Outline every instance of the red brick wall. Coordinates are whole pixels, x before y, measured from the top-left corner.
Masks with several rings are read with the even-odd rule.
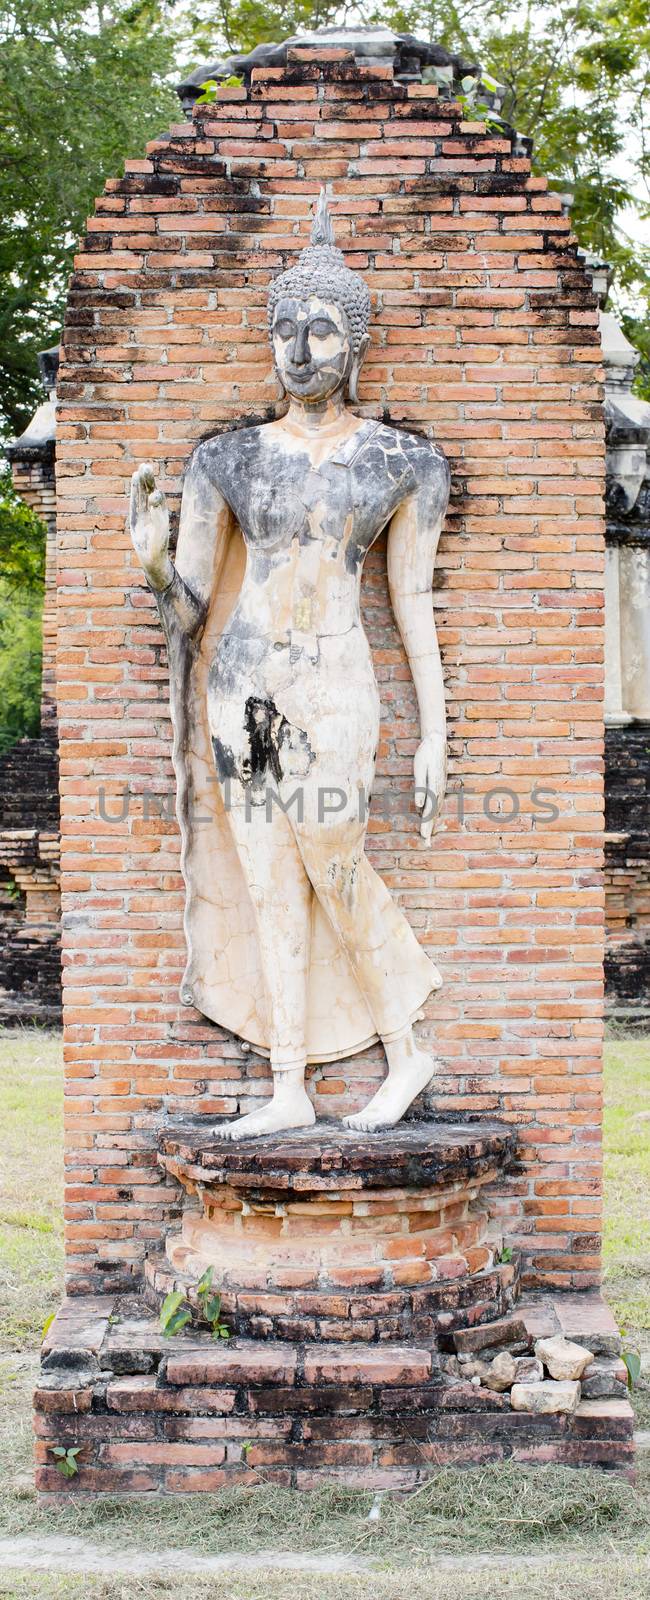
[[[512,1236],[547,1282],[586,1285],[598,1269],[602,917],[601,864],[602,432],[595,306],[556,198],[506,137],[495,137],[424,87],[395,84],[390,71],[320,56],[265,72],[155,143],[99,199],[72,280],[60,379],[58,684],[62,767],[65,931],[69,1273],[76,1288],[136,1274],[179,1200],[156,1173],[155,1132],[163,1114],[230,1112],[269,1082],[266,1065],[178,1002],[183,900],[176,823],[144,818],[142,790],[172,791],[166,664],[160,626],[125,533],[126,491],[135,463],[152,457],[175,507],[190,447],[204,432],[271,411],[277,396],[266,337],[266,285],[306,242],[312,202],[324,180],[330,187],[338,241],[371,284],[375,309],[372,348],[361,384],[361,410],[431,431],[451,458],[454,490],[439,560],[436,602],[449,696],[451,780],[444,827],[430,852],[419,843],[409,796],[416,728],[413,691],[387,602],[384,549],[373,551],[364,580],[364,607],[382,691],[384,723],[377,788],[405,794],[399,814],[372,820],[371,852],[447,979],[424,1028],[442,1062],[431,1106],[449,1115],[491,1114],[519,1124],[525,1165],[499,1202]],[[333,1114],[369,1095],[384,1066],[377,1048],[363,1057],[314,1070],[312,1081],[319,1112]],[[509,825],[483,811],[485,792],[500,784],[517,793],[520,815]],[[556,789],[559,815],[550,825],[533,821],[535,783]],[[114,821],[98,816],[100,789],[114,795]],[[117,795],[127,783],[136,796],[125,819]],[[466,786],[463,824],[454,790]]]

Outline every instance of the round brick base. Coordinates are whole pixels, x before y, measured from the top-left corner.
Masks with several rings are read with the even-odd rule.
[[[234,1332],[256,1338],[385,1340],[434,1337],[458,1327],[500,1316],[513,1305],[518,1283],[515,1265],[497,1261],[502,1241],[491,1224],[484,1191],[512,1154],[512,1137],[507,1129],[476,1125],[461,1128],[439,1124],[406,1124],[384,1135],[360,1136],[335,1126],[237,1145],[207,1137],[200,1126],[165,1134],[160,1161],[193,1198],[184,1213],[181,1230],[167,1238],[166,1259],[148,1263],[148,1286],[159,1296],[181,1286],[196,1307],[196,1283],[209,1266]]]

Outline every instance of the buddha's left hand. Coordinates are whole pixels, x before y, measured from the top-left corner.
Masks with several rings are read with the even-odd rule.
[[[421,815],[420,835],[428,843],[439,820],[446,789],[447,775],[447,751],[446,736],[440,733],[433,733],[424,738],[417,749],[414,760],[415,804]]]

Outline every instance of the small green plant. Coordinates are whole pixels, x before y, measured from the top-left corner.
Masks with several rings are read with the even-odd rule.
[[[42,1337],[44,1340],[55,1319],[56,1312],[52,1312],[46,1319],[43,1325],[42,1332]]]
[[[624,1348],[622,1351],[622,1359],[625,1365],[627,1372],[627,1386],[630,1391],[635,1388],[640,1378],[642,1369],[641,1358],[638,1350],[631,1348]]]
[[[203,1318],[210,1324],[213,1339],[230,1339],[230,1332],[221,1319],[221,1295],[213,1292],[212,1285],[213,1267],[209,1266],[201,1278],[197,1286],[197,1294]]]
[[[484,121],[487,129],[493,131],[502,131],[503,121],[494,108],[484,97],[481,91],[485,91],[496,96],[503,93],[503,86],[485,72],[479,77],[467,74],[461,81],[459,90],[454,89],[453,80],[453,66],[445,67],[427,67],[422,74],[422,82],[435,84],[441,90],[458,101],[468,119]]]
[[[230,1339],[230,1332],[221,1319],[221,1295],[213,1292],[212,1285],[213,1269],[210,1265],[197,1284],[197,1293],[201,1319],[209,1324],[213,1339]],[[167,1338],[179,1333],[192,1319],[191,1310],[182,1291],[172,1291],[164,1299],[160,1314],[160,1324],[163,1335]]]
[[[173,1291],[168,1294],[163,1302],[160,1313],[160,1327],[165,1338],[169,1338],[180,1332],[191,1320],[191,1312],[185,1301],[182,1291]]]
[[[200,85],[202,92],[195,102],[197,105],[214,103],[218,98],[220,90],[225,88],[242,87],[245,79],[236,75],[231,75],[227,78],[220,80],[209,79]]]
[[[55,1459],[55,1467],[67,1480],[78,1474],[79,1470],[77,1459],[82,1447],[69,1447],[59,1446],[50,1448]]]
[[[507,1264],[513,1261],[513,1249],[507,1245],[502,1247],[500,1251],[495,1251],[495,1264]]]

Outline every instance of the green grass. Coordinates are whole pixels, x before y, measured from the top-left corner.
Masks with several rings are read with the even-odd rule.
[[[604,1133],[605,1161],[605,1210],[604,1255],[606,1292],[620,1323],[642,1334],[650,1330],[650,1039],[638,1041],[611,1041],[606,1046]]]
[[[0,1126],[2,1130],[2,1170],[0,1178],[0,1346],[35,1347],[47,1316],[56,1309],[61,1293],[63,1267],[62,1182],[62,1055],[60,1034],[35,1030],[9,1031],[0,1036]]]
[[[355,1554],[372,1560],[373,1575],[243,1574],[233,1577],[85,1577],[29,1572],[0,1574],[0,1599],[33,1600],[83,1595],[90,1600],[153,1600],[168,1593],[178,1600],[211,1596],[220,1600],[360,1600],[475,1600],[518,1599],[624,1600],[650,1595],[650,1473],[642,1457],[638,1488],[602,1474],[558,1468],[526,1469],[510,1464],[470,1472],[442,1469],[413,1498],[384,1497],[380,1523],[367,1522],[372,1496],[331,1487],[303,1497],[269,1486],[205,1496],[129,1501],[72,1502],[64,1508],[37,1504],[30,1479],[31,1429],[29,1400],[42,1324],[59,1299],[61,1279],[61,1046],[57,1035],[28,1031],[0,1035],[0,1113],[5,1159],[0,1186],[0,1535],[73,1534],[117,1550],[183,1548],[204,1554],[236,1550],[254,1554],[268,1549]],[[606,1052],[606,1264],[608,1293],[627,1330],[626,1339],[650,1356],[650,1220],[647,1201],[650,1172],[650,1041],[615,1040]],[[481,1550],[518,1557],[535,1551],[544,1566],[494,1571],[488,1559],[477,1572],[440,1573],[436,1566],[445,1553],[472,1561]],[[643,1426],[650,1420],[650,1398],[643,1383],[635,1398]]]

